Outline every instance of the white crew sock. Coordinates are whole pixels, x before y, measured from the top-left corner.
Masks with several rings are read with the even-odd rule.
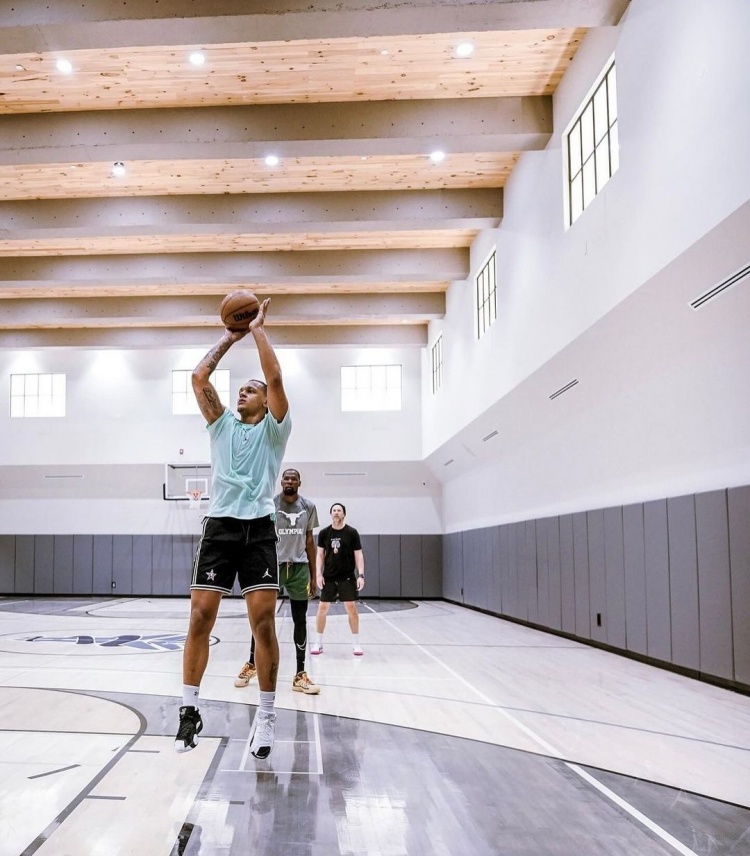
[[[323,643],[323,634],[321,633],[317,633],[316,635],[316,639],[318,647],[322,647]]]
[[[359,641],[359,635],[357,634],[352,634],[352,643],[354,647],[355,647],[359,646],[360,642]]]
[[[265,716],[273,714],[275,711],[275,697],[276,695],[275,691],[260,691],[260,702],[259,713]]]
[[[183,685],[183,706],[191,706],[197,708],[199,707],[199,686]]]

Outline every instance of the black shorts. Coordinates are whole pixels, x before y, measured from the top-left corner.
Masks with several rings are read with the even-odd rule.
[[[276,549],[277,536],[274,524],[270,516],[249,520],[230,518],[204,518],[203,531],[194,559],[191,589],[210,590],[230,594],[237,576],[242,595],[255,590],[271,589],[279,591],[279,573]]]
[[[342,602],[349,602],[358,600],[358,594],[356,581],[356,577],[353,575],[349,577],[329,578],[324,578],[324,584],[320,594],[320,602],[333,602],[338,598]]]

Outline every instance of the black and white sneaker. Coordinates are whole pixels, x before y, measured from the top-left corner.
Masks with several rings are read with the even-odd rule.
[[[253,726],[253,731],[250,746],[251,754],[255,757],[261,759],[267,758],[270,754],[274,744],[276,714],[262,714],[259,710],[256,714]]]
[[[203,730],[203,723],[198,709],[192,706],[184,706],[180,708],[180,722],[177,734],[175,740],[175,751],[182,753],[196,748],[198,740],[198,734]]]

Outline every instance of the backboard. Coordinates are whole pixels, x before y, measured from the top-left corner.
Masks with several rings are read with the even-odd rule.
[[[202,500],[210,499],[211,473],[211,465],[204,463],[180,463],[166,463],[163,491],[163,499],[169,501],[189,501],[189,495],[190,491],[198,490],[202,491]]]

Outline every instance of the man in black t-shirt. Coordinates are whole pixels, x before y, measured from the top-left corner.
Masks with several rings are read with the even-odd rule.
[[[364,585],[364,557],[358,531],[345,523],[346,509],[342,503],[334,503],[330,510],[332,524],[320,530],[317,545],[317,585],[320,591],[320,599],[316,621],[317,638],[311,647],[311,654],[316,655],[323,653],[323,635],[330,604],[338,598],[344,605],[348,614],[349,625],[352,633],[353,656],[362,656],[363,651],[359,642],[359,619],[356,601]]]

